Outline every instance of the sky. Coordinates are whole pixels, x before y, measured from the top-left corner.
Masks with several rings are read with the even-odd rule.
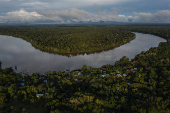
[[[0,0],[0,23],[55,23],[60,24],[88,22],[109,22],[118,22],[141,23],[170,23],[170,0]]]

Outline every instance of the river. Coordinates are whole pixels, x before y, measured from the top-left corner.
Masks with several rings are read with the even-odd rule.
[[[72,70],[81,68],[84,64],[91,67],[101,67],[102,65],[109,64],[113,64],[117,61],[124,56],[126,56],[130,59],[134,58],[135,56],[143,51],[146,51],[152,47],[156,47],[158,46],[160,42],[167,42],[164,39],[150,34],[134,33],[136,34],[136,38],[128,43],[119,47],[116,48],[108,51],[104,51],[100,53],[87,54],[74,56],[69,57],[61,55],[46,53],[48,52],[43,52],[39,50],[34,48],[31,44],[19,38],[11,37],[13,36],[8,36],[0,35],[0,60],[2,63],[2,68],[13,67],[13,69],[15,69],[14,67],[17,66],[17,70],[14,71],[18,72],[27,72],[30,74],[39,72],[37,73],[45,74],[45,72],[50,71],[60,71],[68,69]]]

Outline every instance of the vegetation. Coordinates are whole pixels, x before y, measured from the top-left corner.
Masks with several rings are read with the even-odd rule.
[[[0,29],[0,34],[7,35],[9,35],[21,38],[29,42],[35,47],[44,51],[56,53],[76,53],[93,52],[101,50],[110,49],[119,46],[128,42],[135,38],[135,34],[132,33],[127,31],[122,30],[118,30],[116,27],[110,26],[96,26],[98,27],[92,26],[42,26],[6,26],[1,26]]]
[[[47,72],[46,75],[42,75],[35,73],[30,76],[25,72],[25,76],[21,76],[21,74],[14,72],[12,68],[0,69],[0,112],[5,113],[20,113],[18,112],[27,113],[36,112],[53,113],[85,113],[83,112],[96,113],[141,113],[169,113],[170,111],[170,60],[169,62],[170,56],[170,31],[169,27],[145,26],[118,26],[118,29],[154,34],[165,38],[168,42],[160,43],[158,47],[152,48],[145,52],[142,52],[138,55],[131,61],[125,56],[115,63],[115,65],[111,65],[107,64],[99,68],[94,68],[83,65],[81,69],[64,72],[59,71],[57,72]],[[44,94],[37,97],[36,93],[37,94]]]

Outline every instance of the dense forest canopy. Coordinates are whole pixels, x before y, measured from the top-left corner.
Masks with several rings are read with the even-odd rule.
[[[21,38],[29,42],[35,47],[40,49],[44,51],[56,53],[73,53],[92,52],[113,48],[119,46],[128,42],[135,38],[135,34],[132,33],[124,30],[117,29],[116,27],[112,26],[61,26],[54,26],[49,26],[9,26],[1,26],[0,29],[0,34],[5,35],[9,35]]]
[[[26,73],[23,77],[20,73],[15,73],[12,68],[0,69],[0,112],[5,113],[20,113],[18,112],[27,113],[39,112],[46,113],[94,113],[137,113],[170,113],[170,44],[170,27],[166,26],[118,26],[117,29],[125,30],[130,31],[136,31],[144,33],[154,34],[163,38],[168,42],[160,43],[158,47],[152,48],[145,52],[142,52],[136,56],[131,61],[125,56],[123,57],[113,65],[104,65],[99,68],[95,68],[84,65],[80,69],[69,71],[70,70],[64,71],[52,72],[50,71],[45,74],[47,75],[42,75],[35,73],[30,76]]]

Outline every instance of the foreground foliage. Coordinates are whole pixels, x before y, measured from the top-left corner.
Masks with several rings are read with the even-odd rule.
[[[122,58],[113,65],[105,65],[100,68],[94,68],[83,65],[81,69],[68,72],[47,72],[46,75],[42,75],[35,73],[30,76],[25,73],[25,76],[14,72],[12,68],[0,69],[0,111],[3,113],[16,113],[20,112],[25,113],[37,112],[52,113],[79,113],[90,112],[107,113],[166,113],[170,112],[170,48],[170,43],[169,39],[170,33],[168,27],[165,27],[166,30],[162,30],[162,32],[156,35],[166,38],[168,42],[160,43],[158,47],[152,48],[145,52],[142,52],[138,55],[131,61],[126,57]],[[145,31],[140,31],[144,33],[150,30],[150,27],[145,26],[141,27],[137,27],[133,26],[124,27],[120,26],[119,28],[129,30],[139,30],[145,28]],[[151,26],[153,31],[161,31],[158,29],[163,29],[164,27],[159,28]],[[36,94],[45,94],[41,97],[36,97]],[[119,76],[124,74],[128,76]],[[103,74],[106,77],[102,77]],[[24,82],[24,85],[20,84]]]

